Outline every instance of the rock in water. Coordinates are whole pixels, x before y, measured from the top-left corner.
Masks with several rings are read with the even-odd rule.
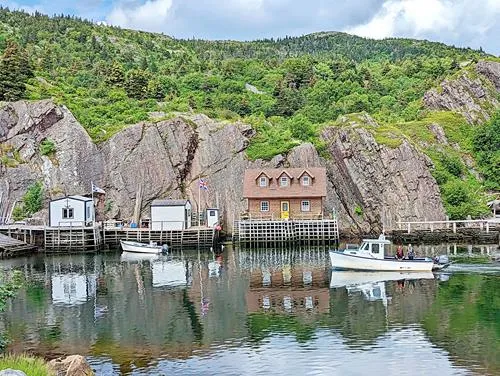
[[[49,366],[53,369],[57,376],[93,376],[94,373],[87,362],[83,356],[79,355],[72,355],[63,359],[59,358],[53,360],[49,362]]]
[[[10,369],[7,369],[0,371],[0,376],[27,376],[23,371],[15,370],[8,368]]]

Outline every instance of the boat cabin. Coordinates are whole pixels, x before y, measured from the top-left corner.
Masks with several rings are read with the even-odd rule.
[[[385,255],[385,250],[386,246],[390,245],[392,243],[390,241],[385,239],[385,237],[381,236],[377,239],[363,239],[362,243],[358,249],[347,248],[344,252],[346,254],[358,255],[362,257],[370,257],[378,259],[384,259]]]

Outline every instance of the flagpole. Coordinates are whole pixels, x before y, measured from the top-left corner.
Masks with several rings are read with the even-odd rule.
[[[198,186],[198,225],[200,225],[201,215],[201,181],[199,177]]]

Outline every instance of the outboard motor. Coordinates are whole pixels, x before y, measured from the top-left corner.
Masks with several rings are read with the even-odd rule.
[[[434,262],[438,264],[447,264],[449,263],[449,259],[447,255],[439,255],[434,258]]]
[[[168,253],[168,246],[167,244],[163,244],[162,247],[162,253]]]

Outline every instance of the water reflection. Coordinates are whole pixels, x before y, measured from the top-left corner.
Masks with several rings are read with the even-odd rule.
[[[3,268],[17,268],[23,271],[27,284],[0,319],[0,329],[12,339],[8,350],[16,352],[29,351],[50,357],[72,353],[85,354],[99,375],[183,373],[256,374],[273,372],[277,374],[344,373],[360,374],[369,370],[373,374],[385,374],[387,363],[377,360],[381,356],[389,356],[402,346],[411,346],[416,356],[425,356],[428,361],[415,364],[416,373],[438,368],[442,374],[467,373],[467,367],[485,375],[500,370],[497,344],[500,337],[498,327],[498,275],[450,273],[446,282],[429,273],[354,273],[330,270],[327,250],[319,248],[287,250],[233,250],[228,247],[220,254],[203,251],[176,251],[168,255],[133,255],[116,253],[28,258],[19,263],[2,264]],[[393,369],[400,374],[411,374],[403,363],[390,362]],[[407,364],[416,363],[405,354],[398,354]],[[341,359],[356,359],[347,369]],[[472,304],[474,314],[464,309]],[[482,335],[473,340],[474,332]]]

